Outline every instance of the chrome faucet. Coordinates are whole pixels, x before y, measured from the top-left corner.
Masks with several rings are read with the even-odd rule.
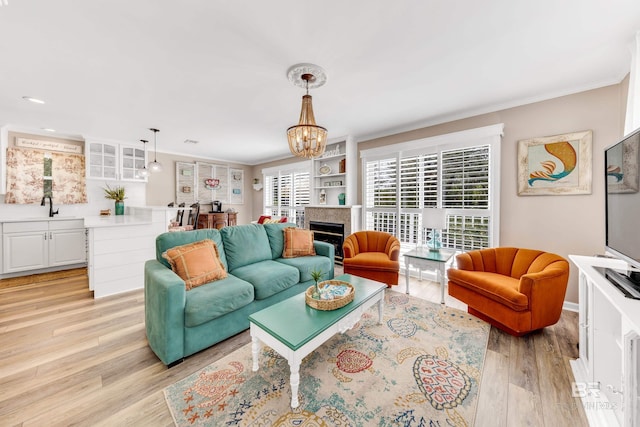
[[[49,217],[53,217],[54,215],[59,213],[59,209],[58,209],[55,211],[53,211],[52,200],[51,196],[43,196],[41,203],[41,206],[45,206],[45,199],[49,198]]]

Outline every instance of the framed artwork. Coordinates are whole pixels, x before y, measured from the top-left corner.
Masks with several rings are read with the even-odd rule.
[[[243,204],[244,184],[244,170],[231,168],[229,170],[230,193],[229,196],[229,204]]]
[[[566,195],[591,194],[592,176],[592,130],[583,131],[559,135],[522,140],[518,141],[518,195]]]
[[[607,151],[607,170],[606,170],[608,193],[637,193],[639,188],[638,173],[638,144],[633,141],[626,141],[613,147]],[[636,138],[640,137],[636,134]]]

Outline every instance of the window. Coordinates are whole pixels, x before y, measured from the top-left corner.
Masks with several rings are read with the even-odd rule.
[[[288,218],[289,222],[294,222],[300,227],[304,227],[304,205],[310,204],[310,163],[304,162],[300,163],[285,165],[280,168],[271,168],[263,170],[264,194],[264,214],[275,216],[284,216]]]
[[[364,194],[364,223],[366,229],[386,231],[395,235],[401,242],[404,252],[426,243],[426,236],[422,226],[422,209],[441,207],[447,212],[447,229],[442,232],[443,246],[460,249],[464,251],[498,245],[499,190],[499,143],[503,125],[493,126],[362,151]]]

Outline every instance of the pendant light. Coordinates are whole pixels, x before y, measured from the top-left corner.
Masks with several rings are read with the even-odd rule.
[[[296,85],[306,88],[306,93],[302,98],[302,106],[298,125],[292,126],[287,129],[287,134],[288,142],[291,153],[298,157],[309,158],[317,157],[323,154],[326,148],[327,136],[327,129],[323,127],[316,125],[312,103],[312,98],[309,94],[309,87],[315,88],[322,86],[326,81],[326,74],[321,67],[311,64],[298,64],[290,68],[288,72],[289,80]]]
[[[145,178],[149,176],[150,175],[149,170],[144,164],[142,168],[137,169],[136,174],[138,178]],[[146,145],[148,141],[149,140],[145,140],[141,139],[140,141],[143,143],[144,151],[144,157],[146,160]]]
[[[148,167],[149,171],[152,173],[161,172],[163,168],[161,163],[157,161],[156,154],[157,156],[157,132],[159,132],[159,130],[155,128],[150,128],[151,131],[154,132],[154,158],[153,162],[149,162]]]

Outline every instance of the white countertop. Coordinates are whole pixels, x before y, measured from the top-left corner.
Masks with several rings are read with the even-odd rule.
[[[65,216],[57,216],[52,217],[45,216],[39,217],[16,218],[0,219],[0,223],[21,222],[26,222],[49,221],[58,221],[79,220],[83,220],[83,217]]]
[[[150,224],[152,223],[151,219],[137,216],[125,215],[112,215],[108,216],[89,216],[84,218],[84,223],[86,228],[92,228],[107,227],[120,226],[143,225]]]

